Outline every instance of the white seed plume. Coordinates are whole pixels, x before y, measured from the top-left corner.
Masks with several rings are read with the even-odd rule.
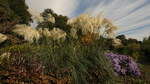
[[[43,36],[46,37],[51,38],[55,40],[64,39],[65,39],[67,34],[65,33],[67,32],[65,32],[59,28],[54,28],[50,31],[49,32],[48,28],[44,28],[44,29],[41,28],[37,30],[39,31],[39,32],[42,38]]]
[[[106,33],[108,38],[114,38],[115,33],[113,32],[118,29],[118,27],[114,25],[111,21],[106,18],[105,17],[102,24],[104,25],[105,29],[104,33],[105,31]]]
[[[72,26],[72,29],[70,31],[72,36],[74,37],[78,36],[76,34],[79,29],[81,30],[83,35],[88,34],[86,33],[91,33],[100,35],[100,30],[102,27],[103,25],[105,28],[105,32],[110,35],[108,35],[109,37],[113,36],[113,32],[117,27],[112,24],[112,22],[105,18],[100,15],[98,16],[93,17],[87,14],[82,14],[76,18],[70,19],[68,22],[68,24]]]
[[[39,32],[35,29],[31,28],[31,27],[24,24],[22,25],[16,25],[14,30],[12,31],[15,33],[19,35],[24,37],[24,41],[25,40],[29,42],[33,42],[35,39],[36,41],[39,40],[40,36]]]
[[[52,28],[54,29],[50,31],[51,35],[51,36],[54,40],[65,39],[67,34],[65,33],[67,32],[65,32],[59,28]]]
[[[55,17],[54,17],[50,14],[48,14],[48,21],[54,23],[55,23]]]
[[[5,35],[1,33],[0,34],[0,43],[1,43],[7,40],[8,37]]]
[[[114,46],[118,46],[122,45],[122,43],[120,39],[114,38],[113,40],[113,44]]]
[[[48,28],[42,28],[44,29],[40,28],[39,27],[38,31],[40,34],[41,38],[44,37],[50,37],[51,35],[50,30],[49,32]]]

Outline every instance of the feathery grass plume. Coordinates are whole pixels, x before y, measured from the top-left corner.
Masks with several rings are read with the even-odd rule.
[[[75,33],[80,30],[81,30],[83,35],[87,34],[88,33],[94,33],[95,34],[100,32],[98,32],[100,28],[100,25],[101,27],[103,20],[103,18],[104,17],[100,16],[93,17],[87,14],[82,14],[76,18],[70,19],[68,22],[68,24],[72,26],[71,32],[73,35],[71,36],[78,36],[76,35],[75,34]],[[76,28],[76,31],[75,30]]]
[[[58,40],[62,38],[63,39],[65,39],[67,34],[65,34],[67,33],[62,30],[58,28],[52,28],[54,29],[50,31],[51,35],[51,36],[54,40]]]
[[[52,23],[55,23],[55,17],[54,17],[50,14],[48,14],[48,21]]]
[[[103,24],[105,28],[105,35],[109,38],[114,38],[114,34],[116,34],[113,32],[119,28],[113,24],[112,21],[108,20],[110,19],[104,18],[102,25]]]
[[[49,32],[48,28],[42,28],[44,29],[40,28],[38,30],[42,37],[46,37],[51,38],[54,40],[64,39],[64,41],[67,35],[66,32],[65,32],[59,28],[54,28],[50,31]]]
[[[41,14],[34,10],[30,8],[29,7],[28,11],[33,17],[36,21],[40,23],[44,21],[44,19],[41,15]]]
[[[50,37],[51,35],[50,30],[49,32],[48,28],[39,28],[37,29],[40,34],[40,36],[41,38],[46,37]]]
[[[105,29],[105,31],[104,31],[107,36],[108,37],[112,38],[114,35],[114,30],[115,30],[118,28],[112,24],[112,22],[105,18],[99,15],[100,16],[97,16],[93,17],[87,14],[82,14],[76,18],[70,19],[68,22],[68,24],[72,26],[71,33],[72,36],[76,38],[77,31],[81,30],[83,35],[88,34],[86,33],[98,34],[100,37],[100,30],[102,29],[102,25]]]
[[[115,38],[114,40],[113,38],[113,44],[114,46],[118,46],[122,45],[122,43],[120,39]]]
[[[77,31],[75,28],[71,28],[70,30],[70,34],[73,38],[77,39],[78,38]]]
[[[1,33],[0,34],[0,43],[1,43],[7,40],[8,37],[5,35]]]
[[[35,29],[31,28],[31,27],[24,24],[20,25],[19,23],[18,25],[16,25],[14,30],[12,31],[15,33],[19,35],[24,37],[24,41],[25,40],[32,43],[34,40],[37,41],[39,40],[40,36],[39,32]]]

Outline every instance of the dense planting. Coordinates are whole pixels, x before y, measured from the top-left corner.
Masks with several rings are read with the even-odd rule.
[[[42,13],[35,13],[30,8],[28,11],[24,0],[0,0],[0,63],[0,84],[150,84],[149,77],[150,70],[141,63],[147,62],[148,63],[150,59],[149,55],[150,53],[150,37],[142,41],[138,41],[135,39],[126,39],[123,35],[116,38],[114,37],[115,31],[118,27],[112,23],[109,19],[102,16],[93,16],[86,14],[82,14],[77,17],[69,19],[68,17],[55,14],[51,9],[47,9]],[[30,12],[37,23],[37,27],[33,28],[29,25],[31,21],[31,15],[28,13]],[[17,6],[13,6],[17,4]],[[112,52],[114,53],[107,53]]]
[[[6,65],[8,66],[2,68],[8,70],[14,65],[13,70],[10,74],[14,72],[14,73],[19,74],[14,70],[21,72],[20,75],[19,75],[21,79],[18,79],[17,74],[16,76],[14,75],[13,77],[17,78],[15,79],[8,78],[13,76],[9,75],[1,74],[1,79],[6,80],[14,80],[14,84],[16,80],[24,82],[24,78],[28,78],[25,80],[35,83],[35,81],[30,74],[33,74],[33,78],[34,77],[38,80],[41,78],[35,76],[37,76],[37,75],[41,76],[43,73],[50,77],[52,73],[57,75],[54,78],[62,80],[63,83],[67,84],[63,78],[65,78],[67,82],[71,81],[70,82],[69,84],[82,84],[84,83],[89,84],[93,83],[94,84],[100,83],[105,84],[115,84],[115,79],[116,77],[112,68],[112,66],[108,59],[103,55],[104,51],[101,46],[98,46],[103,43],[100,43],[92,44],[88,46],[84,46],[78,42],[70,41],[60,42],[60,43],[56,41],[49,41],[45,44],[44,42],[42,45],[36,45],[26,44],[14,46],[9,48],[1,49],[1,53],[8,51],[11,53],[10,58],[10,62],[9,63],[5,62],[3,62],[1,66]],[[22,75],[23,72],[24,73],[28,75]],[[48,81],[52,80],[53,79],[49,79]],[[47,84],[52,83],[51,81]],[[23,69],[23,71],[20,70]],[[5,80],[4,83],[6,82]]]
[[[140,69],[139,69],[137,64],[134,62],[132,58],[125,55],[114,54],[112,53],[107,53],[106,56],[107,56],[111,59],[115,72],[119,75],[127,75],[140,76],[141,74]]]

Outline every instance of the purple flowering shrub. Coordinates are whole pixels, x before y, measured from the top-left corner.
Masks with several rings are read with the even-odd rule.
[[[137,64],[134,62],[132,58],[125,55],[115,54],[111,53],[107,53],[106,56],[108,56],[110,58],[113,65],[114,69],[118,76],[119,75],[127,75],[140,76],[141,74],[140,69],[139,69]]]

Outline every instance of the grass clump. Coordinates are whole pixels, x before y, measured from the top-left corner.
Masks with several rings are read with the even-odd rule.
[[[26,44],[18,45],[10,47],[3,49],[0,50],[0,52],[9,51],[11,54],[11,59],[12,59],[9,67],[15,66],[16,68],[20,70],[21,69],[25,70],[26,73],[30,73],[33,75],[28,75],[28,79],[30,79],[30,82],[35,82],[32,80],[35,73],[40,73],[39,75],[45,74],[46,75],[54,79],[49,79],[47,83],[58,84],[59,81],[63,82],[59,84],[63,84],[111,84],[115,84],[115,79],[116,77],[112,68],[111,64],[104,54],[103,44],[102,41],[97,41],[88,45],[84,45],[84,46],[78,41],[69,40],[63,41],[57,41],[49,40],[49,41],[39,44]]]

